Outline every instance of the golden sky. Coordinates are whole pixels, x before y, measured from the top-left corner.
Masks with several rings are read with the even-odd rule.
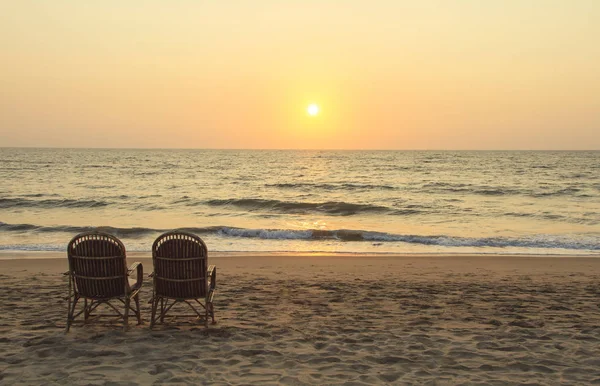
[[[207,0],[145,1],[0,0],[0,146],[221,148],[398,149],[600,149],[600,0],[336,0]],[[312,117],[306,113],[309,103],[317,103],[320,113]]]

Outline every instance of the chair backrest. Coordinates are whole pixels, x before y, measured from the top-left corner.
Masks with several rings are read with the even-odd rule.
[[[124,245],[117,237],[101,232],[85,232],[74,237],[68,244],[67,251],[70,272],[75,283],[76,291],[82,296],[95,299],[105,299],[124,295],[129,287],[127,275],[126,252]]]
[[[207,265],[208,256],[206,244],[197,236],[190,233],[179,231],[171,231],[163,234],[157,238],[153,244],[152,251],[154,270],[154,295],[176,299],[191,299],[202,298],[207,295]]]

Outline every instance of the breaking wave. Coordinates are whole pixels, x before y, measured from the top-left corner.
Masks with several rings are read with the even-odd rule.
[[[445,235],[421,235],[399,234],[361,230],[340,229],[336,230],[325,230],[309,229],[305,230],[291,229],[254,229],[223,226],[212,226],[210,227],[195,227],[181,228],[181,230],[203,235],[230,238],[251,238],[271,240],[304,240],[308,241],[333,240],[344,242],[395,243],[417,244],[430,246],[451,247],[479,247],[508,248],[513,247],[543,249],[562,249],[600,251],[600,236],[589,235],[585,236],[539,235],[512,238],[508,237],[461,237]],[[89,231],[101,231],[113,234],[119,237],[133,239],[147,237],[153,237],[170,229],[160,229],[139,227],[125,228],[106,226],[99,227],[83,226],[44,226],[29,224],[9,224],[0,222],[0,232],[17,232],[48,233],[52,232],[72,234]]]

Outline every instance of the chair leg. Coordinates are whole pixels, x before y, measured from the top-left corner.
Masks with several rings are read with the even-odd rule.
[[[75,294],[72,301],[70,296],[69,294],[68,303],[68,307],[67,324],[66,328],[65,333],[69,332],[69,330],[74,318],[74,311],[79,298]]]
[[[68,300],[67,317],[67,321],[66,326],[65,333],[69,332],[71,321],[71,295],[69,292]]]
[[[134,298],[136,306],[136,314],[138,322],[138,325],[142,325],[141,312],[139,298],[139,294],[140,293],[136,294]]]
[[[88,308],[88,299],[86,298],[84,298],[84,323],[88,323],[87,322],[90,315],[90,310],[93,303],[92,301],[89,306]]]
[[[150,320],[150,329],[152,329],[154,325],[156,317],[156,313],[158,305],[158,298],[154,298],[152,301],[151,322]]]
[[[124,331],[127,331],[128,327],[128,320],[130,304],[130,298],[128,297],[126,297],[125,302],[124,322]]]
[[[161,303],[161,307],[160,322],[163,323],[164,323],[165,312],[164,299],[162,298],[160,299]]]
[[[208,328],[208,323],[209,309],[208,304],[206,304],[205,309],[205,316],[204,320],[205,328]]]
[[[216,324],[215,316],[214,311],[214,306],[212,302],[207,305],[210,307],[210,312],[212,319],[212,324]]]

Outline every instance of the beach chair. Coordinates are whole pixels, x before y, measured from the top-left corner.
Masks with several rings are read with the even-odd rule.
[[[150,329],[158,322],[163,323],[166,315],[176,303],[185,303],[194,311],[194,315],[178,315],[187,317],[192,316],[204,320],[204,324],[208,328],[208,317],[212,317],[212,323],[215,324],[213,301],[216,285],[216,269],[214,265],[209,266],[207,248],[204,242],[196,235],[180,231],[171,231],[163,234],[156,239],[152,247],[152,255],[154,267],[154,272],[150,275],[153,279],[153,287],[152,308]]]
[[[100,232],[85,232],[74,237],[68,244],[67,251],[69,271],[65,273],[69,278],[68,314],[66,332],[68,332],[73,321],[83,313],[85,323],[92,316],[117,316],[123,319],[124,331],[128,329],[128,318],[130,310],[134,312],[138,320],[138,324],[142,324],[139,301],[139,292],[143,279],[143,267],[141,263],[136,262],[128,269],[126,263],[126,251],[122,242],[114,236]],[[94,315],[92,314],[101,304],[105,304],[115,312],[108,315]],[[112,303],[114,301],[120,301],[124,306],[123,312]],[[75,313],[77,304],[83,298],[83,309]],[[137,274],[136,280],[128,278],[135,270]],[[132,299],[135,304],[135,309],[131,303]]]

